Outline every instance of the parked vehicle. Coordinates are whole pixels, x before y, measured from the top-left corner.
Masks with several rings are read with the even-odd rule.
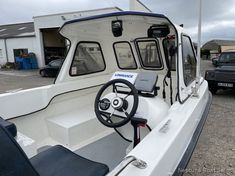
[[[64,61],[64,59],[58,59],[51,61],[48,65],[44,67],[39,70],[39,74],[43,77],[55,77],[57,76],[60,69]]]
[[[37,175],[35,171],[41,175],[65,175],[102,176],[107,175],[112,176],[116,175],[129,176],[155,176],[182,175],[195,147],[207,117],[211,101],[211,95],[208,89],[207,81],[196,75],[197,63],[191,38],[187,34],[182,27],[175,25],[166,17],[160,14],[137,12],[117,12],[67,21],[61,28],[59,33],[72,42],[67,56],[53,85],[36,88],[0,95],[0,116],[12,123],[14,123],[18,130],[16,138],[21,147],[31,160],[29,161],[12,137],[6,134],[5,130],[0,130],[0,154],[1,158],[0,167],[0,173],[23,173],[20,175]],[[54,146],[45,151],[47,146]],[[38,150],[43,152],[37,154]],[[68,150],[72,150],[76,155]]]
[[[217,68],[213,70],[207,70],[205,73],[205,78],[208,82],[210,91],[215,94],[216,93],[218,89],[234,89],[235,85],[235,50],[230,50],[222,52],[218,59],[218,60],[216,63]]]

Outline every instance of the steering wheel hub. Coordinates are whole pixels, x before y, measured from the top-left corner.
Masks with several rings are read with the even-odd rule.
[[[118,110],[122,108],[123,106],[123,100],[119,97],[115,97],[112,101],[111,105],[114,109]]]

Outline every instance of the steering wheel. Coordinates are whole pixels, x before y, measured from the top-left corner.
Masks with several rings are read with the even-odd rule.
[[[134,86],[134,85],[129,82],[129,81],[122,79],[115,79],[106,83],[99,91],[96,97],[94,107],[95,105],[95,112],[96,116],[101,123],[107,127],[116,128],[120,127],[128,123],[135,114],[137,110],[138,106],[139,99],[138,96],[138,92]],[[103,96],[103,93],[108,91],[111,86],[111,92]],[[118,87],[122,88],[122,91],[117,89],[120,88]],[[127,88],[129,90],[127,91],[126,91]],[[125,90],[124,92],[123,89],[125,89]]]

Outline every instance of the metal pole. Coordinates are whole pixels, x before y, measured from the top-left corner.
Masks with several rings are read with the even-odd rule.
[[[198,23],[198,39],[197,54],[197,64],[196,77],[196,81],[195,90],[193,94],[195,95],[193,96],[198,96],[198,92],[200,83],[200,79],[201,75],[200,71],[201,63],[200,65],[201,57],[201,51],[200,53],[201,49],[200,51],[201,43],[201,29],[202,13],[202,0],[199,0],[199,4],[198,9],[199,7],[198,12],[199,12],[198,16],[199,14]]]
[[[200,77],[201,73],[200,75],[200,65],[201,55],[200,57],[201,53],[200,54],[201,50],[200,51],[201,44],[201,29],[202,13],[202,0],[199,0],[199,15],[198,30],[198,40],[197,55],[197,63],[198,61],[197,68],[197,77]]]
[[[4,39],[4,44],[6,57],[6,61],[9,62],[8,51],[7,45],[7,41],[6,40],[8,39]]]

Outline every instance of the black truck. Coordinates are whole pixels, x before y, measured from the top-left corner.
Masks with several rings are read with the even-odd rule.
[[[226,51],[222,52],[215,64],[216,66],[217,67],[213,70],[206,70],[205,73],[205,78],[208,82],[209,86],[209,90],[214,94],[216,93],[218,89],[234,89],[235,87],[235,50],[228,50],[230,51]]]

